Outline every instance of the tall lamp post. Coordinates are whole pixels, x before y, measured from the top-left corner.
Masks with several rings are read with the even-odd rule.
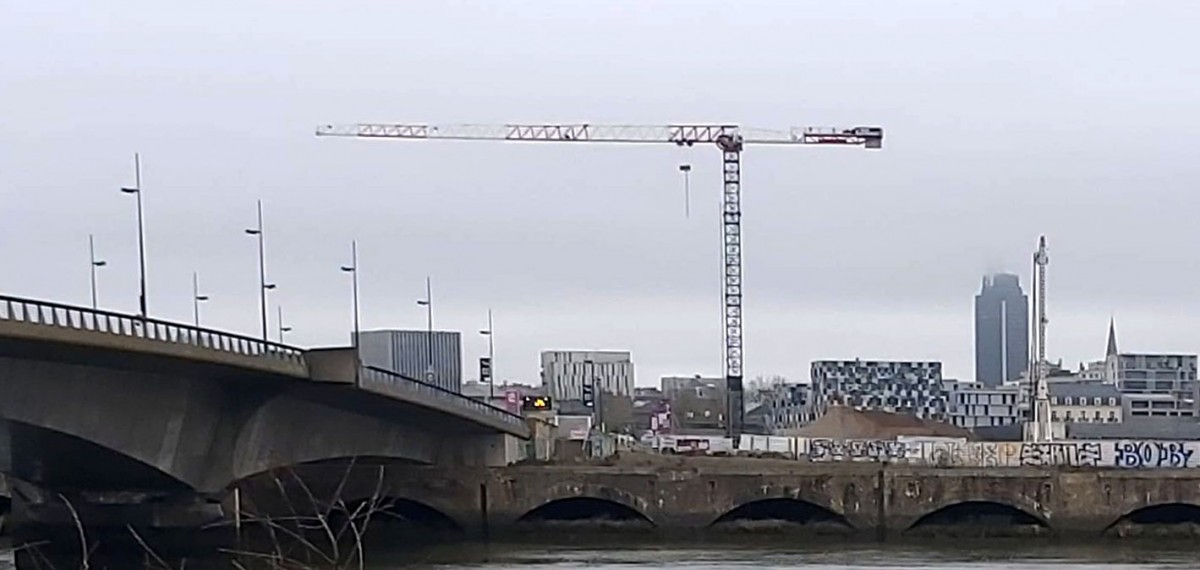
[[[427,307],[427,359],[426,380],[432,384],[435,378],[434,372],[433,329],[433,308],[432,299],[431,278],[427,275],[426,284],[426,298],[417,301],[418,305]]]
[[[280,304],[277,308],[278,337],[280,344],[284,344],[284,334],[290,332],[294,329],[289,326],[284,326],[282,306]]]
[[[92,306],[93,310],[98,310],[97,269],[106,266],[106,261],[97,259],[95,251],[94,240],[94,236],[89,234],[90,270],[90,286]]]
[[[275,284],[267,283],[265,272],[265,234],[263,222],[263,215],[262,200],[257,200],[257,227],[246,229],[244,233],[257,237],[259,264],[260,289],[261,331],[263,340],[268,342],[268,316],[267,291],[276,288]]]
[[[193,290],[192,294],[193,298],[194,322],[196,327],[200,328],[200,304],[209,300],[211,298],[207,295],[201,295],[199,291],[198,280],[198,273],[193,271]]]
[[[494,353],[494,332],[492,316],[492,311],[489,307],[488,312],[488,322],[486,330],[481,330],[480,334],[486,336],[488,341],[489,398],[489,402],[495,398],[494,384],[495,380]]]
[[[353,329],[352,344],[356,352],[359,346],[360,320],[359,297],[358,266],[356,240],[352,242],[352,261],[350,265],[341,266],[341,271],[351,274],[352,280],[352,299],[353,321]]]
[[[140,277],[139,304],[140,317],[144,320],[148,317],[147,306],[147,287],[144,218],[141,187],[140,155],[135,152],[135,187],[122,187],[120,192],[136,195],[138,234],[138,241]]]

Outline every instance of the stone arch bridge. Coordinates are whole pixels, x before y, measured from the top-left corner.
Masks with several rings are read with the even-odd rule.
[[[653,467],[527,465],[479,470],[372,466],[308,465],[288,475],[305,480],[319,497],[336,493],[347,503],[378,495],[431,509],[467,532],[504,532],[552,510],[548,506],[572,504],[575,511],[568,518],[584,518],[590,515],[625,518],[653,526],[658,532],[690,534],[723,521],[767,518],[835,524],[850,534],[885,537],[900,536],[930,524],[968,520],[974,517],[1007,517],[1015,523],[1036,526],[1045,534],[1099,536],[1123,521],[1166,510],[1174,514],[1159,522],[1200,522],[1200,470],[1149,470],[1034,468],[969,469],[851,464],[816,464],[733,458],[699,458],[674,465]],[[267,510],[279,492],[278,485],[250,482],[244,488],[245,496]]]

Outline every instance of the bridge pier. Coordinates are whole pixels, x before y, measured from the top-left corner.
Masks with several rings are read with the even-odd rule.
[[[182,548],[192,548],[205,543],[222,543],[224,513],[220,504],[197,493],[173,491],[87,491],[47,488],[15,480],[11,485],[11,509],[8,526],[15,545],[40,543],[47,552],[79,553],[82,544],[95,553],[117,552],[127,554],[143,548],[143,543],[161,554]],[[215,525],[214,531],[203,533],[197,531]]]

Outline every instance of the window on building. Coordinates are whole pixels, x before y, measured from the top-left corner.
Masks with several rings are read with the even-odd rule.
[[[1072,411],[1068,410],[1065,413],[1065,421],[1069,422],[1072,421]]]
[[[1056,411],[1052,411],[1051,416],[1051,421],[1057,422],[1059,419],[1058,412]]]
[[[1093,405],[1096,406],[1100,406],[1101,404],[1101,398],[1099,397],[1094,397],[1093,400]]]
[[[1093,416],[1094,420],[1098,422],[1101,421],[1101,411],[1099,410],[1095,410]]]
[[[1117,405],[1116,398],[1114,397],[1109,397],[1108,400],[1108,404],[1109,406],[1113,406]]]
[[[1114,423],[1118,421],[1117,420],[1116,412],[1112,410],[1110,410],[1108,414],[1108,420],[1110,423]]]

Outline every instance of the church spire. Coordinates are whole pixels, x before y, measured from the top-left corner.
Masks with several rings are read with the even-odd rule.
[[[1119,354],[1117,345],[1115,329],[1115,319],[1110,316],[1110,325],[1108,333],[1106,356],[1111,356]]]

